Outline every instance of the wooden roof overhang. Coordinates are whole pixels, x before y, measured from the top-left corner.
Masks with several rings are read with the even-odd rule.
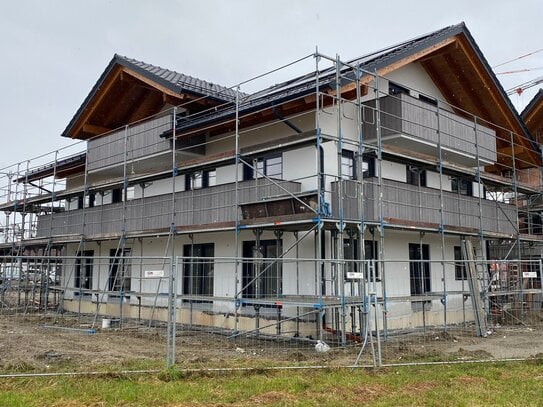
[[[521,118],[522,117],[529,131],[537,142],[541,144],[543,141],[543,89],[539,89],[537,93],[532,99],[521,114]]]
[[[511,169],[514,161],[517,169],[533,167],[541,165],[541,157],[538,149],[501,86],[469,34],[461,33],[453,37],[453,41],[420,59],[420,63],[449,103],[462,109],[455,109],[456,113],[472,120],[477,116],[479,125],[491,128],[496,131],[497,165],[486,167],[486,171],[497,172]]]
[[[73,118],[62,135],[71,138],[86,140],[104,135],[129,123],[133,123],[149,117],[160,112],[167,105],[175,106],[186,105],[188,111],[199,111],[222,102],[213,98],[202,98],[202,95],[190,92],[179,92],[152,79],[153,78],[120,63],[114,57]]]
[[[541,165],[541,156],[537,146],[531,137],[494,74],[464,24],[459,24],[452,35],[427,44],[424,47],[397,54],[392,59],[381,58],[384,62],[379,61],[368,64],[380,75],[385,75],[413,62],[419,62],[442,93],[447,103],[455,107],[456,114],[472,120],[476,117],[481,126],[489,127],[496,131],[497,164],[484,168],[489,172],[499,173],[511,169],[514,161],[517,169],[534,167]],[[243,100],[240,107],[239,128],[241,129],[277,120],[279,116],[287,116],[315,109],[315,88],[311,90],[306,89],[296,94],[291,93],[282,98],[277,98],[272,102],[264,102],[250,109],[243,109]],[[235,128],[235,118],[234,111],[204,122],[198,125],[186,126],[176,132],[177,138],[206,133],[210,135],[232,132]],[[356,80],[341,86],[341,97],[353,100],[356,96]],[[360,77],[361,95],[367,94],[367,84],[374,78],[369,75]],[[318,89],[324,94],[335,95],[336,88],[327,84]],[[325,107],[333,104],[333,98],[322,97],[320,106]],[[172,136],[170,131],[162,136]]]

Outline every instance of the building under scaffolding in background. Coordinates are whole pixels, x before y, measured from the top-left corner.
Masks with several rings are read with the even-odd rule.
[[[542,210],[540,182],[541,154],[538,143],[517,113],[463,22],[350,61],[316,52],[282,68],[287,71],[301,65],[308,73],[256,92],[244,93],[240,85],[230,89],[116,54],[61,136],[81,140],[72,147],[4,168],[0,209],[4,212],[0,299],[3,309],[61,313],[129,321],[162,321],[247,335],[335,340],[342,345],[371,331],[386,334],[430,326],[444,327],[473,324],[477,333],[484,336],[491,318],[518,320],[541,307]]]

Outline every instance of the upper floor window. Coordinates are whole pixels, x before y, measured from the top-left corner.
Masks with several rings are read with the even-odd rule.
[[[455,280],[465,280],[467,279],[467,275],[466,271],[465,262],[464,262],[460,246],[454,246],[454,250],[455,270]]]
[[[355,162],[354,155],[353,151],[347,150],[343,150],[341,156],[341,178],[348,180],[356,179],[356,167]]]
[[[426,178],[426,170],[420,168],[412,165],[406,165],[406,182],[412,185],[424,187],[427,185]]]
[[[456,192],[461,195],[472,196],[473,196],[473,186],[472,182],[468,180],[455,177],[454,176],[451,180],[451,188],[453,192]]]
[[[204,188],[216,185],[216,169],[210,170],[204,170],[196,171],[192,173],[186,174],[185,179],[185,190],[192,190]]]
[[[349,150],[343,150],[342,152],[341,161],[342,159],[341,165],[342,171],[341,175],[342,179],[358,179],[357,169],[357,165],[354,152]],[[364,155],[362,163],[362,174],[363,178],[371,177],[375,177],[375,162],[374,157],[368,155]]]
[[[438,104],[437,99],[421,94],[419,94],[419,100],[437,107]]]
[[[393,82],[389,82],[389,94],[391,95],[395,95],[404,94],[408,95],[410,94],[410,90],[409,89],[405,87],[400,85]]]
[[[244,168],[244,179],[247,180],[261,178],[265,176],[271,178],[282,179],[283,174],[282,173],[283,167],[282,154],[270,156],[257,158],[253,160],[252,167],[245,165]]]

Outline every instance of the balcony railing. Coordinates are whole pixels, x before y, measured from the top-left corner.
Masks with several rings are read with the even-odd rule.
[[[498,233],[509,235],[516,233],[516,206],[485,199],[481,199],[481,212],[479,208],[479,197],[461,195],[455,192],[443,191],[443,222],[445,229],[454,230],[462,230],[467,229],[478,230],[480,226],[480,212],[482,221],[482,228],[485,232]],[[383,204],[383,217],[386,222],[408,225],[427,225],[432,228],[440,225],[440,193],[438,189],[416,186],[383,178],[382,182]],[[345,180],[343,184],[343,218],[347,220],[359,220],[361,215],[358,206],[361,185],[355,181]],[[379,222],[379,190],[377,178],[369,178],[364,180],[364,220],[371,222]],[[339,217],[339,204],[336,181],[332,185],[332,217]]]
[[[76,235],[84,234],[86,236],[101,236],[120,233],[124,221],[126,233],[169,229],[172,223],[172,210],[173,200],[172,193],[129,200],[123,206],[122,202],[40,216],[38,220],[37,231],[37,237]],[[234,222],[237,217],[241,219],[242,215],[236,207],[236,193],[234,183],[228,183],[207,188],[175,193],[175,225],[180,226],[216,225],[226,222]],[[296,182],[276,180],[282,187],[276,185],[268,179],[259,179],[240,182],[238,191],[240,204],[250,203],[276,196],[283,196],[287,193],[298,193],[301,189],[301,184]]]
[[[105,136],[89,140],[88,145],[88,170],[91,171],[110,166],[123,164],[125,160],[125,155],[127,161],[134,160],[147,156],[167,151],[171,149],[170,141],[160,138],[160,134],[172,129],[172,120],[171,115],[165,115],[163,116],[129,126],[127,129],[121,129]]]
[[[453,162],[458,161],[469,166],[476,166],[476,156],[484,164],[490,164],[496,162],[496,135],[495,131],[472,120],[466,119],[452,112],[404,94],[390,96],[380,98],[380,111],[381,135],[384,144],[397,145],[409,149],[436,155],[438,143],[443,150],[443,157]],[[370,142],[376,139],[375,100],[367,102],[364,111],[364,123],[363,127],[365,138]]]

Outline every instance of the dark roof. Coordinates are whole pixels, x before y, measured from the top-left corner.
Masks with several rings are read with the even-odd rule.
[[[41,179],[46,177],[60,174],[64,172],[76,169],[82,167],[84,168],[86,160],[86,153],[82,152],[59,160],[28,171],[25,175],[15,180],[15,182],[30,182]]]
[[[531,110],[536,107],[536,106],[543,98],[543,89],[540,88],[538,92],[536,94],[530,101],[526,107],[525,107],[521,113],[521,117],[526,120],[526,117]]]
[[[188,92],[198,94],[204,96],[210,96],[222,101],[234,101],[236,97],[236,92],[232,89],[181,73],[156,66],[124,56],[115,54],[114,59],[120,64],[139,73],[179,94]]]
[[[470,44],[496,87],[522,130],[526,138],[532,142],[535,151],[540,151],[537,147],[502,86],[463,21],[462,23],[455,25],[449,26],[382,49],[348,61],[348,65],[358,65],[362,70],[372,72],[392,64],[406,57],[428,48],[446,39],[462,33]],[[307,74],[268,88],[242,98],[239,108],[239,114],[242,115],[300,97],[313,92],[315,88],[315,72]],[[186,131],[233,117],[235,110],[235,106],[181,122],[177,130]],[[335,67],[319,71],[319,81],[321,89],[335,86]],[[344,69],[344,75],[354,80],[353,69],[349,67]]]
[[[61,135],[65,137],[69,137],[68,132],[83,112],[86,106],[96,94],[109,74],[115,66],[120,65],[132,70],[150,80],[165,87],[171,91],[180,94],[187,93],[201,96],[210,97],[222,103],[235,101],[236,95],[235,90],[174,71],[166,69],[124,56],[117,54],[116,53],[73,117]]]

